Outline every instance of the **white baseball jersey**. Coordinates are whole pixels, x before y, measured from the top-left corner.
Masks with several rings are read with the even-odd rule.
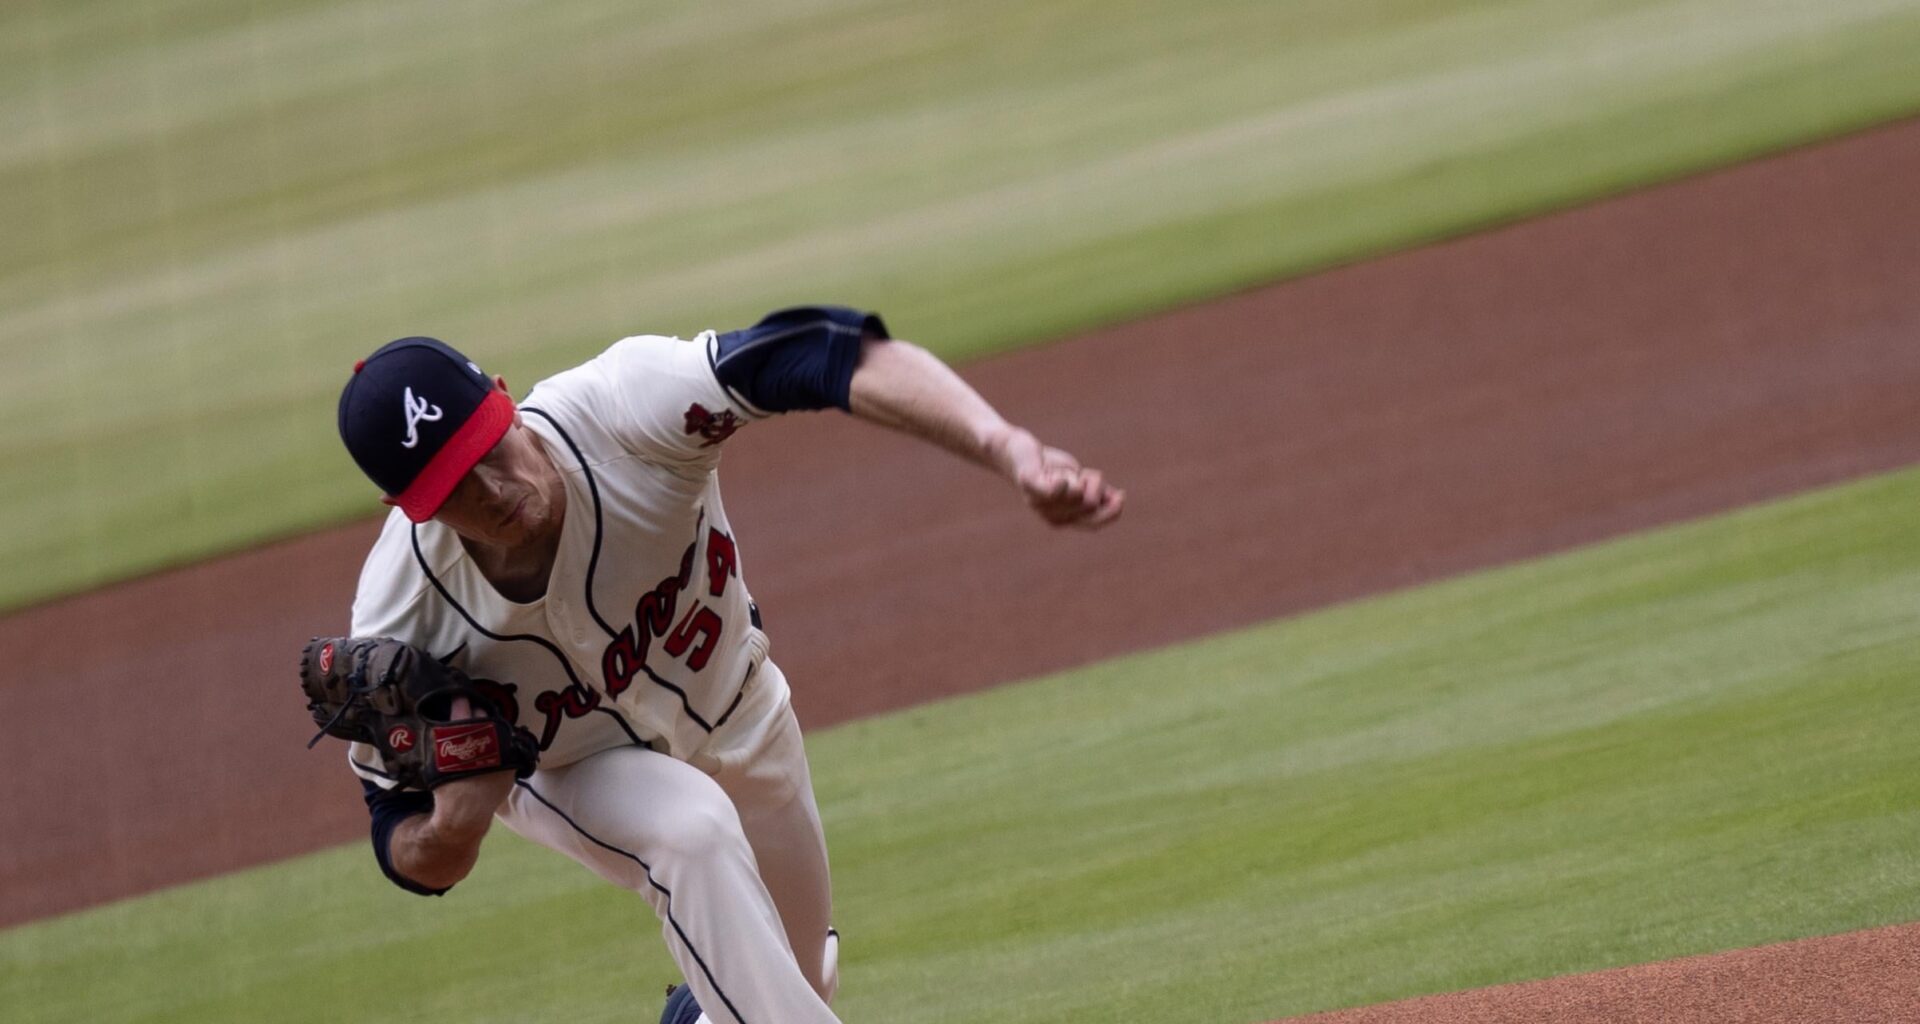
[[[353,608],[351,634],[404,639],[466,672],[483,686],[497,683],[505,707],[540,740],[542,769],[562,767],[603,749],[642,742],[689,761],[737,706],[745,681],[768,654],[716,481],[721,444],[740,424],[761,415],[722,386],[713,373],[714,335],[707,331],[692,341],[655,336],[625,338],[593,360],[538,383],[520,405],[522,424],[543,443],[566,482],[567,507],[557,556],[544,597],[525,604],[507,600],[481,575],[452,530],[436,522],[413,524],[395,509],[363,567]],[[349,758],[362,777],[387,785],[376,749],[354,743]]]

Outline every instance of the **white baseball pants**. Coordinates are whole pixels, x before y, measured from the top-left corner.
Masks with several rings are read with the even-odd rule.
[[[827,1004],[837,986],[837,956],[828,957],[831,893],[824,837],[799,729],[791,709],[786,677],[768,660],[755,671],[735,713],[688,762],[642,747],[613,748],[560,768],[540,770],[516,786],[498,816],[515,833],[572,857],[608,881],[640,893],[659,916],[668,947],[707,1016],[718,1024],[838,1024]]]

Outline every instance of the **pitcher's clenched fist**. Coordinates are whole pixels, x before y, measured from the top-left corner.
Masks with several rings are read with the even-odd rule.
[[[1082,466],[1070,453],[1042,445],[1026,430],[1008,427],[1008,438],[1001,445],[1006,470],[1026,497],[1030,506],[1044,519],[1054,525],[1096,530],[1119,517],[1124,503],[1124,492],[1106,482],[1100,470]]]

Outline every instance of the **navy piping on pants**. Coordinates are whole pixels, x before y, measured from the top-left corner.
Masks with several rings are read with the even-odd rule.
[[[711,970],[671,912],[673,894],[653,878],[651,866],[635,854],[605,842],[584,829],[524,780],[517,780],[516,785],[524,789],[586,839],[605,850],[627,858],[643,868],[648,884],[667,898],[668,904],[666,918],[729,1011],[742,1024],[746,1021],[717,982]]]

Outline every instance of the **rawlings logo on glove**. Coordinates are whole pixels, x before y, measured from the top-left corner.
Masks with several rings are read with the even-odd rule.
[[[435,766],[440,772],[471,771],[483,768],[498,767],[500,759],[499,750],[491,723],[483,723],[478,725],[441,727],[434,730]]]
[[[371,745],[381,753],[386,772],[403,786],[429,790],[454,778],[510,769],[523,778],[532,773],[538,758],[537,742],[528,730],[513,725],[489,696],[463,673],[402,642],[387,638],[333,638],[311,639],[301,654],[301,683],[309,711],[320,731],[309,744],[310,749],[324,734]]]

